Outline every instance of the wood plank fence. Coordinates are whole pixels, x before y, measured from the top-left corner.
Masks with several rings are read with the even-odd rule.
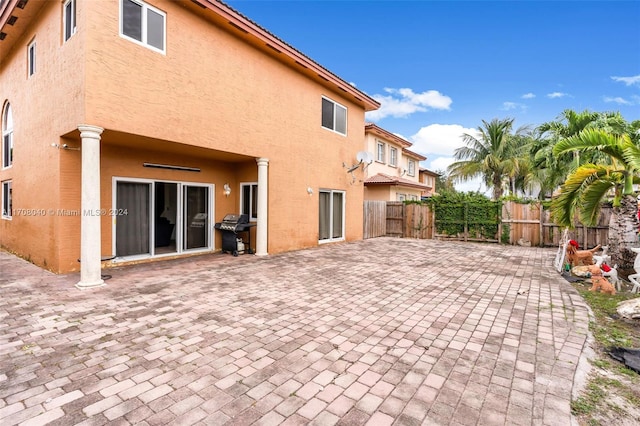
[[[453,236],[436,234],[436,215],[427,205],[405,204],[401,202],[365,201],[364,206],[364,239],[382,236],[428,239],[451,239],[463,241],[479,241],[472,235],[467,235],[467,232]],[[505,235],[502,239],[510,244],[530,244],[534,246],[558,246],[562,237],[563,228],[551,222],[550,212],[542,208],[541,203],[524,204],[508,201],[503,203],[499,235]],[[613,209],[608,206],[602,206],[597,226],[591,227],[584,226],[576,218],[574,229],[569,231],[569,237],[579,242],[581,248],[590,248],[600,244],[605,246],[608,236],[608,224]],[[485,239],[481,241],[492,242],[497,242],[498,240]],[[508,242],[505,236],[508,230]]]

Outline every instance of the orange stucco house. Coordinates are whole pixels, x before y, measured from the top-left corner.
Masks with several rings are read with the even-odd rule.
[[[342,165],[354,163],[364,141],[364,112],[379,108],[379,103],[225,4],[211,0],[62,0],[56,1],[0,0],[0,97],[2,132],[0,180],[2,187],[0,246],[57,273],[81,270],[80,288],[101,285],[100,271],[104,257],[116,263],[167,258],[220,250],[221,232],[213,228],[227,213],[245,213],[256,225],[252,230],[252,244],[257,256],[314,246],[326,242],[362,239],[363,182],[353,181]]]
[[[365,123],[365,148],[366,152],[372,153],[372,163],[366,167],[365,192],[365,200],[388,201],[420,200],[422,196],[426,196],[432,188],[423,182],[420,176],[419,162],[426,160],[426,157],[410,150],[412,143],[372,123]]]

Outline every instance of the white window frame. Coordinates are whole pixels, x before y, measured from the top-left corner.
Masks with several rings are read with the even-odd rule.
[[[119,32],[121,37],[128,40],[162,54],[166,54],[166,13],[140,0],[119,0],[120,7],[119,20]],[[138,40],[128,35],[124,34],[124,1],[128,1],[139,5],[142,9],[141,36],[142,40]],[[148,43],[147,38],[148,11],[152,11],[162,16],[163,20],[163,48],[160,49]]]
[[[324,113],[321,107],[321,124],[322,128],[324,128],[343,136],[347,136],[348,118],[348,110],[345,106],[338,103],[327,97],[322,96],[322,101],[330,102],[333,106],[333,115],[332,120],[333,124],[331,128],[324,125],[323,115]],[[340,107],[344,112],[344,132],[337,130],[337,111]]]
[[[379,162],[384,164],[386,160],[386,145],[384,142],[377,140],[376,143],[376,162]]]
[[[257,222],[257,205],[255,206],[256,214],[255,216],[251,215],[254,209],[253,202],[255,191],[256,203],[257,203],[258,182],[244,182],[240,184],[240,205],[239,212],[242,214],[248,213],[250,222]],[[243,208],[245,203],[244,202],[244,191],[245,187],[249,187],[249,198],[248,203],[249,207],[249,211],[245,212]]]
[[[333,209],[333,196],[337,193],[342,195],[342,216],[341,220],[342,224],[341,235],[340,237],[331,237],[324,239],[318,239],[319,244],[341,241],[345,241],[346,223],[346,191],[340,190],[320,189],[319,193],[330,193],[330,211],[334,210]],[[331,213],[329,220],[329,225],[330,235],[332,235],[333,227],[333,216]],[[319,215],[319,209],[318,212]]]
[[[398,159],[397,152],[398,152],[397,148],[391,147],[389,149],[389,165],[395,167],[397,166],[397,157]]]
[[[2,181],[2,190],[1,188],[2,196],[2,213],[1,218],[7,220],[12,220],[12,180]]]
[[[36,72],[36,40],[34,39],[28,44],[27,51],[27,66],[28,78],[32,77]]]
[[[66,0],[63,4],[62,10],[63,20],[63,42],[68,41],[76,32],[76,0]],[[69,6],[71,9],[71,20],[69,28],[70,33],[67,32],[67,9]]]
[[[2,169],[6,169],[12,167],[13,161],[13,133],[14,128],[13,123],[13,117],[10,103],[6,101],[2,114]]]
[[[408,160],[408,169],[407,174],[410,176],[415,176],[415,161],[413,160]]]
[[[401,202],[406,200],[406,194],[397,193],[396,195],[397,201]]]

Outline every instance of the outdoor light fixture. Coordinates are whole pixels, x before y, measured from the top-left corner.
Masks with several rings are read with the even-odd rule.
[[[61,145],[56,143],[52,143],[51,146],[58,149],[71,150],[80,151],[80,147],[71,147],[66,144],[66,143]]]
[[[226,197],[228,197],[230,195],[231,191],[231,189],[228,183],[225,183],[223,187],[223,192]]]
[[[312,197],[314,190],[313,192],[313,188],[310,186],[308,186],[306,190],[310,197],[311,195]]]

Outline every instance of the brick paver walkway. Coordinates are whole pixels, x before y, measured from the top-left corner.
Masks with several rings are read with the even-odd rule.
[[[104,288],[80,291],[74,287],[79,275],[56,276],[0,251],[0,425],[32,425],[169,424],[216,424],[475,425],[566,425],[572,422],[569,405],[577,366],[587,340],[589,312],[581,297],[550,267],[556,250],[424,240],[378,238],[354,243],[337,244],[267,257],[214,255],[108,270],[113,277]]]

